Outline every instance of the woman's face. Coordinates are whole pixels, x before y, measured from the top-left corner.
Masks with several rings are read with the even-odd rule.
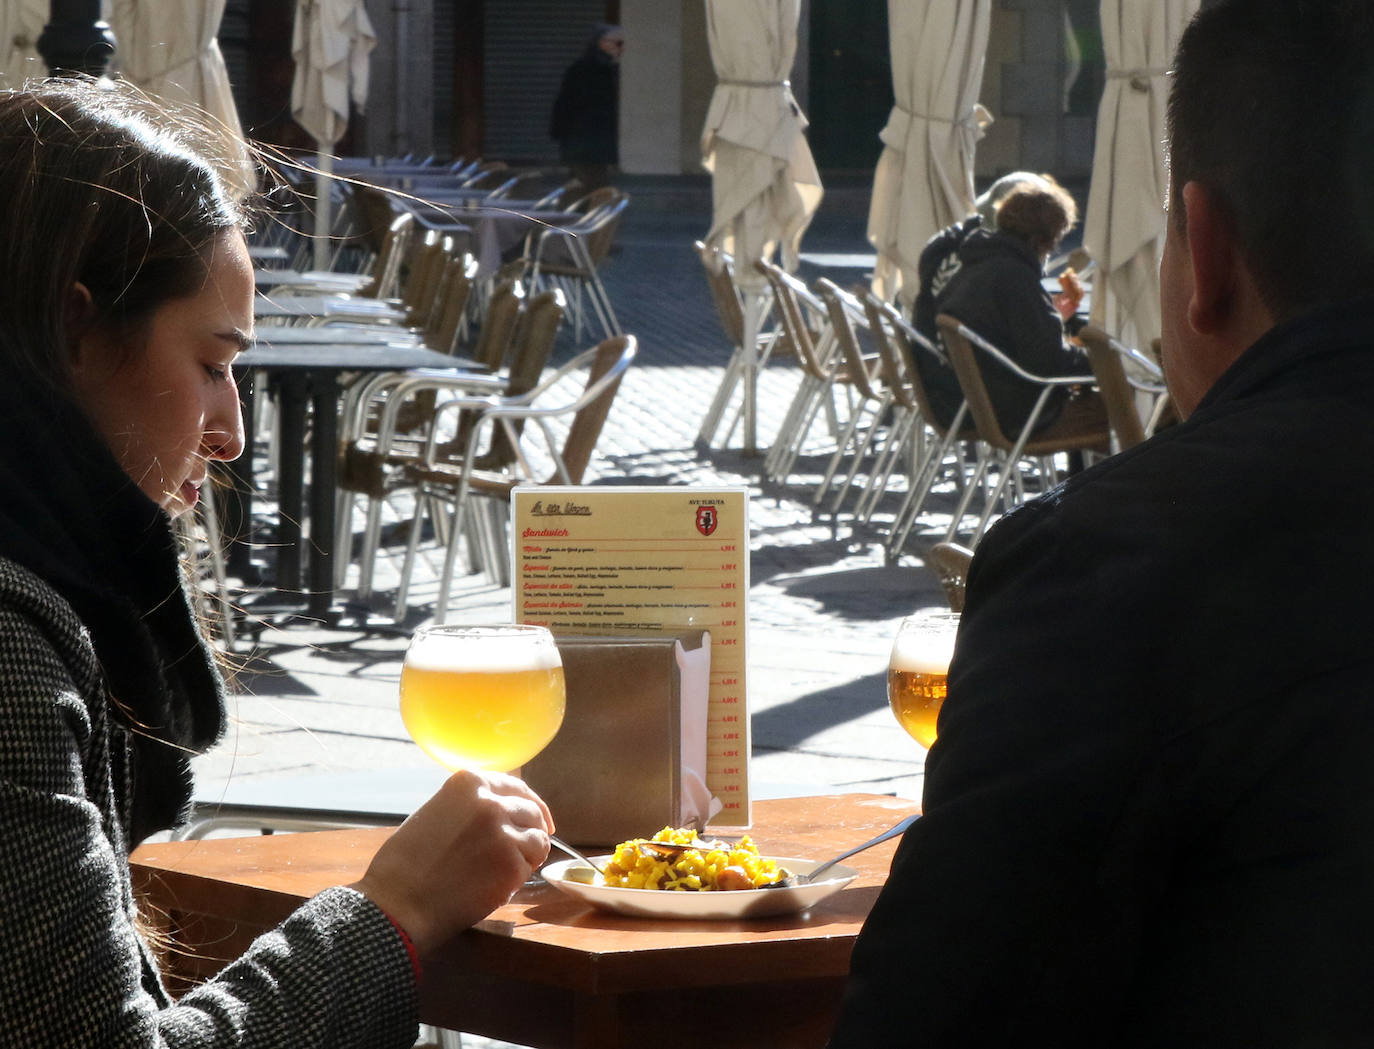
[[[81,338],[77,351],[76,381],[79,400],[123,468],[146,495],[174,517],[195,507],[210,460],[232,461],[243,452],[244,436],[237,390],[230,366],[239,352],[250,344],[253,319],[254,277],[243,236],[238,231],[221,236],[213,248],[203,284],[190,295],[167,301],[152,314],[140,344],[120,355],[107,336],[94,328]]]

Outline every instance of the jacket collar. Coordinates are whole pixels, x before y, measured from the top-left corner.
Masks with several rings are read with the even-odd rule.
[[[1197,411],[1244,397],[1300,363],[1322,356],[1360,350],[1374,359],[1374,297],[1318,308],[1297,318],[1276,325],[1241,354],[1204,395],[1197,407]]]

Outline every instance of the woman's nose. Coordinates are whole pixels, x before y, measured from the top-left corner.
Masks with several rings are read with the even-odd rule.
[[[236,383],[230,382],[221,397],[217,399],[214,414],[207,420],[203,440],[203,454],[209,459],[226,462],[236,460],[243,453],[245,445],[245,434],[241,408]]]

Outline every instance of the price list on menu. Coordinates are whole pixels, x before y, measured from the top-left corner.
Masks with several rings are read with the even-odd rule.
[[[556,632],[669,634],[705,629],[711,637],[706,785],[723,806],[713,823],[747,827],[749,820],[749,722],[746,687],[746,649],[748,562],[747,488],[543,487],[516,488],[512,498],[512,583],[516,621],[547,626]]]

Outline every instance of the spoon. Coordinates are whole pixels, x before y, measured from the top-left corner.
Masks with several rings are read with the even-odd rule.
[[[813,882],[824,872],[843,860],[888,840],[903,833],[920,817],[920,813],[915,813],[869,840],[820,864],[807,873],[795,873],[789,871],[787,877],[776,882],[764,885],[761,889],[784,888],[793,887]]]
[[[731,847],[731,843],[718,839],[707,841],[697,839],[689,843],[682,844],[654,841],[644,841],[639,844],[640,850],[651,852],[669,859],[676,859],[683,851],[694,850],[705,852],[716,850],[727,850]]]
[[[572,857],[586,864],[604,877],[606,872],[601,867],[579,851],[561,840],[555,836],[550,835],[550,844]]]

